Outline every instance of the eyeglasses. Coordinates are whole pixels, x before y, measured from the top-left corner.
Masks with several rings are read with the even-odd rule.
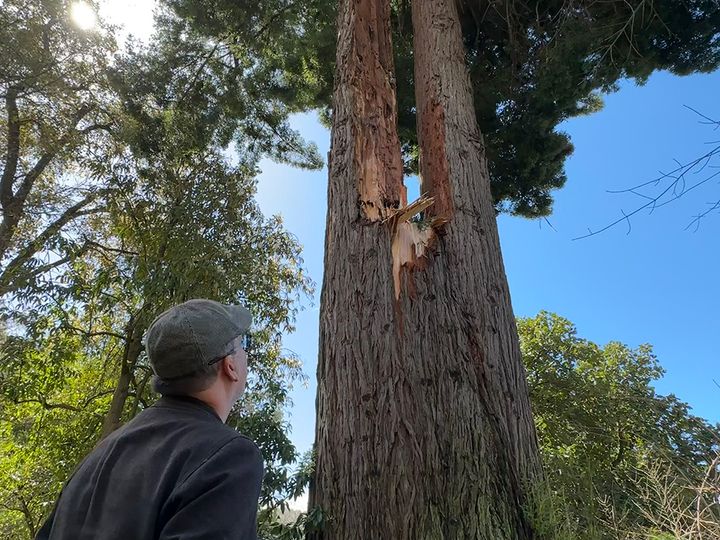
[[[252,345],[252,340],[249,334],[244,334],[246,335],[242,336],[240,345],[243,350],[247,353],[250,349]],[[235,354],[236,350],[234,349],[229,351],[226,355],[216,358],[207,363],[208,366],[210,366],[217,363],[227,356]]]
[[[251,336],[250,334],[246,334],[242,336],[241,341],[241,347],[247,352],[251,349],[252,345],[252,341]]]

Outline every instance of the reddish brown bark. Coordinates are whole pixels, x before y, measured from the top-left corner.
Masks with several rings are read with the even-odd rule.
[[[421,193],[434,199],[434,203],[427,211],[427,216],[440,217],[449,220],[453,212],[453,208],[449,166],[445,148],[446,133],[445,128],[445,115],[444,110],[437,97],[426,84],[416,86],[417,101],[418,139],[421,149],[420,159],[421,181]]]
[[[378,172],[378,192],[397,193],[396,153],[381,154],[373,150],[395,146],[395,103],[391,61],[387,46],[389,3],[378,0],[343,0],[340,6],[338,52],[328,196],[325,271],[321,302],[316,441],[316,469],[309,504],[321,507],[327,518],[323,531],[311,536],[320,539],[524,539],[532,537],[522,510],[525,483],[539,470],[535,435],[508,288],[504,272],[482,143],[475,119],[454,2],[415,1],[413,14],[423,185],[435,199],[431,216],[450,219],[439,237],[420,229],[390,211],[396,202],[391,195],[376,216],[396,216],[384,222],[375,221],[358,199],[373,167],[387,167],[387,173]],[[412,244],[435,244],[435,253],[408,250],[407,237]],[[357,13],[374,13],[374,27],[367,29],[368,20]],[[393,271],[414,279],[392,279]],[[388,136],[387,141],[366,139]]]
[[[338,50],[338,60],[344,62],[344,70],[338,70],[338,81],[335,92],[335,103],[346,102],[353,115],[345,125],[353,139],[353,162],[361,207],[369,220],[385,219],[392,210],[406,203],[401,153],[397,131],[397,111],[395,103],[394,71],[389,24],[389,3],[381,0],[360,0],[348,6],[341,15],[340,38],[346,42],[346,48]]]

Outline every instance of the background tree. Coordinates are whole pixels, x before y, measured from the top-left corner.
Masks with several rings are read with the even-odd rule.
[[[651,537],[651,530],[679,537],[696,537],[717,535],[720,519],[712,496],[718,481],[712,465],[720,450],[720,427],[691,414],[688,405],[671,395],[658,395],[652,385],[664,374],[649,344],[633,349],[613,341],[602,347],[579,337],[573,323],[557,315],[541,311],[536,317],[518,320],[518,327],[544,465],[551,491],[563,495],[566,512],[582,538],[604,538]],[[699,517],[701,529],[695,529]]]
[[[74,465],[97,441],[154,401],[149,383],[150,371],[140,338],[154,316],[174,303],[197,296],[248,304],[255,316],[250,388],[229,423],[258,440],[267,464],[262,500],[262,527],[289,533],[277,524],[275,510],[297,486],[290,472],[297,455],[288,438],[284,412],[290,385],[300,377],[298,360],[282,350],[280,334],[291,328],[299,297],[310,290],[295,239],[284,230],[279,218],[265,219],[253,199],[258,160],[264,156],[306,167],[319,165],[318,153],[287,126],[293,96],[271,91],[275,79],[256,78],[250,67],[259,66],[245,48],[227,43],[211,44],[167,10],[160,15],[158,33],[148,47],[138,44],[101,64],[87,64],[101,71],[118,106],[108,137],[109,154],[92,154],[87,161],[113,189],[97,192],[102,210],[65,235],[83,248],[53,267],[53,274],[40,282],[15,280],[4,314],[11,332],[2,349],[0,420],[4,444],[0,468],[0,523],[4,537],[31,538]],[[68,159],[78,159],[78,147],[67,147]],[[38,257],[53,256],[46,245],[38,247]],[[37,192],[40,202],[48,194]],[[57,13],[66,17],[63,5]],[[67,186],[68,196],[77,193]],[[259,88],[266,80],[267,92]],[[38,8],[41,17],[51,17]]]
[[[153,402],[149,384],[150,371],[140,340],[153,316],[176,302],[198,296],[248,304],[255,314],[255,344],[250,356],[251,378],[247,397],[237,408],[231,424],[256,437],[264,453],[268,473],[262,503],[275,507],[288,479],[287,466],[295,461],[295,452],[286,435],[283,413],[290,385],[300,376],[298,360],[281,352],[280,332],[291,328],[296,295],[306,291],[309,285],[302,273],[298,247],[276,219],[264,220],[253,200],[253,170],[240,166],[231,169],[218,157],[205,153],[189,163],[163,161],[163,171],[153,170],[140,177],[122,205],[109,210],[115,220],[103,225],[103,244],[98,243],[64,273],[60,280],[64,285],[47,291],[39,306],[32,297],[16,307],[24,315],[14,320],[25,323],[25,331],[13,338],[13,345],[3,347],[3,412],[8,431],[6,467],[14,472],[3,479],[11,483],[3,490],[11,500],[4,505],[16,513],[27,504],[27,532],[40,521],[72,467],[98,440]],[[73,450],[42,475],[37,475],[40,464],[69,444]],[[24,422],[27,429],[17,431]]]
[[[84,32],[72,25],[65,1],[11,1],[0,8],[0,96],[3,102],[3,116],[0,120],[0,144],[2,148],[0,190],[0,294],[5,294],[46,279],[46,273],[65,264],[86,248],[80,231],[88,217],[103,211],[102,197],[110,187],[102,173],[112,147],[109,133],[114,127],[117,104],[111,93],[105,71],[115,48],[114,38],[106,26],[94,32]]]
[[[463,0],[459,12],[477,122],[484,137],[494,202],[497,210],[531,218],[549,215],[552,207],[552,190],[562,187],[566,180],[563,163],[572,152],[572,145],[567,134],[557,130],[558,126],[567,119],[599,110],[602,106],[602,94],[617,90],[617,82],[626,77],[642,85],[655,70],[667,70],[678,75],[714,71],[720,61],[720,44],[717,39],[717,29],[720,25],[720,6],[712,0],[692,0],[687,2],[634,0],[617,2],[562,1],[540,2],[503,2]],[[415,100],[411,45],[410,2],[402,2],[397,13],[396,50],[400,131],[410,169],[416,171]]]

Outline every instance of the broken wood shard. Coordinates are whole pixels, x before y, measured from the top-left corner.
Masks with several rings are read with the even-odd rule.
[[[434,231],[431,227],[421,230],[416,223],[406,221],[398,224],[395,233],[392,244],[393,272],[395,295],[397,301],[400,297],[402,283],[401,278],[403,269],[411,271],[425,265],[421,263],[431,248],[436,235]]]
[[[392,249],[394,290],[396,300],[399,300],[402,288],[402,278],[403,270],[410,272],[424,268],[427,264],[428,256],[434,244],[436,237],[435,226],[441,225],[438,219],[428,223],[411,222],[410,219],[432,205],[435,200],[431,197],[421,197],[404,208],[400,208],[385,221],[390,221],[393,232]]]
[[[388,221],[392,221],[395,225],[409,220],[414,216],[423,211],[434,203],[434,198],[422,196],[409,205],[398,209],[385,220]]]

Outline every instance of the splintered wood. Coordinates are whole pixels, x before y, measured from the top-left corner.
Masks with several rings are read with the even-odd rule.
[[[395,296],[397,301],[400,297],[402,281],[401,280],[403,268],[407,271],[412,271],[422,265],[422,260],[426,257],[426,253],[430,248],[435,236],[433,229],[429,227],[421,231],[416,223],[408,222],[398,224],[392,244],[393,273]]]
[[[403,166],[397,129],[397,113],[389,5],[386,0],[358,0],[344,6],[338,43],[345,45],[338,50],[338,63],[347,69],[340,69],[335,94],[335,101],[347,107],[348,125],[338,122],[334,129],[338,135],[343,124],[343,140],[351,142],[352,162],[358,197],[357,202],[364,224],[382,222],[390,227],[392,242],[393,275],[396,299],[400,299],[403,275],[407,275],[409,292],[413,294],[412,272],[425,268],[439,228],[452,216],[449,183],[449,169],[444,145],[445,133],[443,108],[437,100],[431,101],[432,106],[425,105],[418,115],[426,120],[420,124],[420,141],[424,146],[420,158],[424,196],[408,206],[406,189],[403,183]],[[423,225],[409,221],[416,215],[426,211]],[[337,119],[343,116],[340,108],[336,108]],[[338,142],[335,152],[346,147]]]
[[[420,223],[409,221],[412,217],[433,205],[434,199],[429,197],[422,197],[408,206],[399,209],[388,220],[393,230],[392,251],[394,288],[396,300],[399,300],[402,288],[402,279],[403,271],[410,272],[424,268],[428,261],[428,255],[434,244],[436,237],[434,226],[440,226],[437,219],[421,228]]]
[[[384,220],[399,207],[407,204],[405,188],[403,184],[403,166],[397,129],[397,113],[392,48],[389,25],[389,5],[379,0],[355,2],[352,19],[353,38],[348,57],[352,59],[347,75],[347,87],[352,93],[351,99],[353,115],[352,138],[354,145],[354,162],[358,184],[359,204],[366,219],[371,222]]]

